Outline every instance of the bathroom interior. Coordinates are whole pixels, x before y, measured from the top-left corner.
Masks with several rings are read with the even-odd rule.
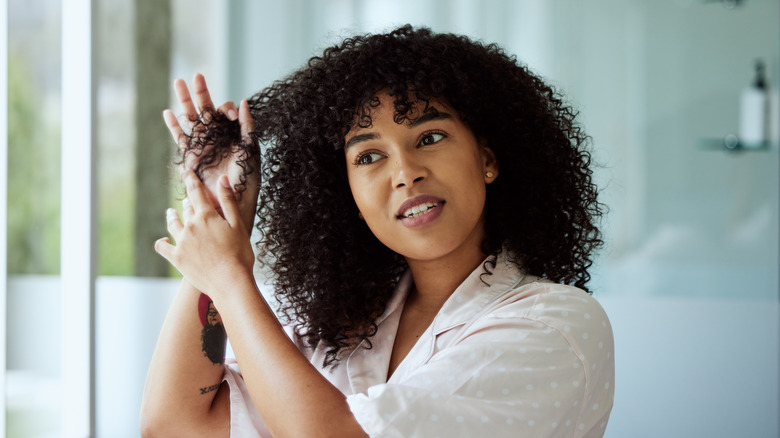
[[[591,138],[596,179],[609,212],[602,224],[606,242],[593,267],[592,291],[610,316],[615,336],[616,381],[614,406],[606,438],[775,437],[780,436],[780,174],[780,0],[350,0],[112,1],[3,0],[0,15],[6,70],[0,126],[7,126],[7,141],[0,142],[2,221],[0,241],[6,249],[0,259],[0,307],[6,312],[0,354],[4,362],[1,432],[10,437],[138,437],[138,413],[147,367],[168,306],[177,288],[178,276],[152,249],[152,240],[164,234],[163,210],[182,198],[166,164],[174,148],[159,113],[174,102],[171,80],[203,72],[216,101],[243,99],[295,69],[320,50],[349,34],[383,31],[405,23],[497,43],[556,87],[578,109],[580,122]]]

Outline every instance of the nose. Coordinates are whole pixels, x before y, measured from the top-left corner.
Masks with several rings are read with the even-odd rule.
[[[414,154],[406,152],[400,152],[394,158],[394,163],[393,186],[396,188],[410,187],[424,180],[428,175],[428,169]]]

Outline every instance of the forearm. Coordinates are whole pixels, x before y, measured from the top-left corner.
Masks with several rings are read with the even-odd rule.
[[[237,293],[223,294],[224,298],[217,304],[223,316],[226,329],[247,386],[254,403],[274,437],[321,437],[326,436],[349,437],[362,437],[366,436],[349,409],[345,396],[314,368],[291,341],[257,289],[252,279],[239,280]]]
[[[158,340],[148,373],[144,391],[141,414],[142,430],[159,432],[160,428],[171,427],[176,436],[185,436],[187,431],[215,432],[229,429],[229,408],[226,398],[223,402],[217,398],[224,370],[224,339],[221,353],[206,355],[203,342],[204,328],[198,306],[201,293],[183,280],[180,288],[170,308]]]

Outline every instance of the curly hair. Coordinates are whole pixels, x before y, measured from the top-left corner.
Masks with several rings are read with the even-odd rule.
[[[415,107],[435,98],[445,102],[457,112],[476,137],[495,153],[502,175],[487,186],[484,253],[495,254],[505,249],[516,265],[531,274],[586,290],[594,250],[603,244],[597,224],[604,211],[592,178],[589,139],[575,120],[577,114],[560,94],[495,44],[484,44],[462,36],[435,33],[426,28],[414,29],[407,25],[388,33],[351,37],[310,59],[305,67],[252,96],[249,101],[256,131],[242,143],[236,125],[215,113],[186,153],[197,153],[204,168],[219,161],[240,144],[247,160],[257,153],[257,144],[266,145],[260,166],[260,196],[257,215],[259,261],[272,272],[282,315],[295,324],[296,332],[310,347],[322,342],[327,348],[325,366],[338,364],[343,353],[376,334],[375,319],[382,313],[406,265],[405,260],[379,242],[360,218],[348,184],[344,154],[345,134],[354,126],[369,127],[378,90],[388,90],[394,100],[395,122],[402,123],[416,114]]]

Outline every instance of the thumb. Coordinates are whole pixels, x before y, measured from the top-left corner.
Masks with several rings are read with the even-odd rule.
[[[155,241],[154,246],[155,251],[168,261],[169,263],[173,264],[173,261],[171,259],[173,255],[174,246],[172,246],[168,237],[164,237]]]

